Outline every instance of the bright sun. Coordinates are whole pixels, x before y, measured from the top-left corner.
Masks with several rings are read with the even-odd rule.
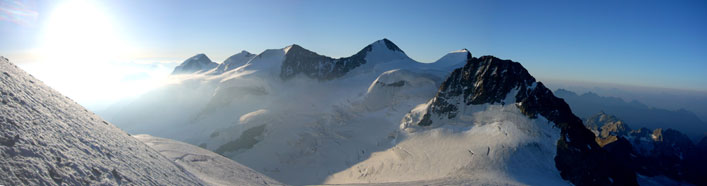
[[[41,62],[29,70],[49,85],[85,106],[98,105],[105,105],[109,102],[128,96],[138,94],[145,86],[140,86],[133,82],[126,82],[125,77],[136,72],[135,68],[125,66],[130,48],[125,41],[119,25],[109,13],[99,5],[99,1],[79,0],[69,0],[58,4],[49,15],[44,26],[40,37],[41,43],[36,53]]]
[[[44,30],[43,43],[44,54],[54,59],[58,58],[63,59],[70,58],[76,62],[87,62],[83,60],[95,60],[97,56],[106,59],[114,59],[125,53],[126,47],[117,31],[116,23],[96,3],[86,0],[71,0],[58,5],[50,15]]]

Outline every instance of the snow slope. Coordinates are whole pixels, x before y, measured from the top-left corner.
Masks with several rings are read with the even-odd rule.
[[[0,185],[168,185],[202,185],[199,179],[146,145],[102,119],[13,65],[7,59],[0,57],[0,114]]]
[[[156,137],[144,135],[134,135],[134,137],[156,150],[169,159],[173,161],[208,184],[213,185],[239,185],[243,186],[258,185],[282,185],[282,184],[249,168],[222,156],[207,150],[185,143],[163,138]]]
[[[373,153],[370,158],[332,176],[327,179],[327,183],[407,182],[430,180],[467,180],[476,184],[493,184],[500,183],[518,185],[566,185],[570,183],[563,180],[555,167],[554,160],[556,153],[556,143],[560,135],[559,129],[553,127],[552,123],[541,117],[537,119],[531,119],[521,113],[518,108],[513,105],[473,105],[465,109],[468,113],[463,113],[457,121],[450,121],[444,126],[428,130],[421,129],[405,135],[405,139],[393,147],[384,151]],[[403,124],[402,128],[410,127]]]
[[[252,54],[247,51],[244,50],[239,53],[231,56],[224,61],[223,63],[219,64],[215,70],[212,73],[220,74],[221,73],[232,70],[245,64],[255,57],[257,55],[253,54]]]

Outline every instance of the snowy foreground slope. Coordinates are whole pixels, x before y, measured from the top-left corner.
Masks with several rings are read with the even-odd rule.
[[[283,185],[249,168],[242,165],[222,156],[207,150],[185,143],[163,138],[155,137],[148,135],[134,135],[134,137],[156,150],[169,159],[173,161],[208,184],[213,185],[239,185],[243,186],[258,185]]]
[[[7,59],[0,57],[0,144],[0,185],[234,185],[282,185],[277,182],[239,164],[203,149],[175,141],[147,136],[133,137],[68,99],[10,63]],[[157,151],[140,141],[142,140],[159,150]]]
[[[93,185],[102,184],[113,185],[126,184],[149,185],[202,185],[201,181],[146,145],[70,100],[18,68],[0,56],[0,93],[0,185]]]
[[[558,185],[571,184],[582,185],[635,184],[635,176],[614,168],[603,150],[594,141],[593,134],[582,125],[582,121],[571,113],[567,104],[538,82],[518,63],[487,56],[476,58],[467,50],[453,51],[432,63],[421,63],[411,59],[391,41],[384,39],[372,43],[352,56],[337,58],[320,55],[297,45],[263,51],[239,67],[223,72],[211,69],[189,74],[172,75],[170,83],[127,104],[117,105],[105,112],[107,118],[132,133],[142,133],[184,141],[211,150],[286,184],[357,184],[362,183],[395,184],[427,184]]]

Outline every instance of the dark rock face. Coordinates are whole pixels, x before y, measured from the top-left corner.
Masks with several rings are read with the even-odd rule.
[[[634,162],[635,153],[630,142],[626,138],[622,137],[618,137],[615,141],[602,147],[609,152],[608,159],[613,162],[617,164],[610,170],[612,174],[620,174],[626,172],[635,172],[637,166]],[[616,185],[622,185],[617,183]]]
[[[695,183],[699,185],[707,185],[707,172],[707,136],[705,136],[696,144],[697,150],[698,160],[694,163],[690,170],[693,172],[699,173],[698,175],[694,175],[694,179],[693,183]]]
[[[527,87],[534,83],[535,79],[518,63],[507,60],[501,60],[492,56],[484,56],[480,58],[473,58],[469,55],[467,64],[462,68],[454,70],[448,78],[441,85],[433,103],[430,107],[430,112],[440,115],[445,115],[450,119],[456,117],[458,110],[457,105],[462,103],[457,103],[451,100],[462,95],[463,101],[466,105],[472,104],[495,103],[504,103],[502,101],[511,90],[517,87],[521,87],[521,91],[527,91]],[[425,115],[420,125],[426,126],[431,125],[429,115]]]
[[[375,82],[378,84],[382,86],[399,87],[400,87],[404,86],[406,81],[402,80],[399,81],[398,81],[391,83],[385,84],[387,83],[379,82]]]
[[[404,53],[400,48],[389,40],[384,38],[383,41],[386,46],[389,50],[402,52]]]
[[[701,185],[705,184],[704,180],[700,181],[707,175],[707,165],[704,164],[705,157],[699,155],[699,151],[688,137],[680,132],[672,129],[656,129],[652,131],[643,128],[629,133],[629,138],[633,146],[636,153],[636,157],[633,161],[637,168],[636,171],[641,174],[651,176],[663,175],[672,179],[680,181],[685,181]]]
[[[367,46],[354,55],[347,57],[335,59],[327,56],[320,55],[314,52],[308,50],[298,45],[292,45],[288,51],[282,64],[280,76],[284,81],[292,78],[299,74],[303,74],[310,78],[322,81],[334,79],[343,76],[348,72],[366,63],[366,55],[373,50],[372,44]],[[386,39],[382,39],[388,50],[401,52],[403,51],[390,41]]]
[[[462,104],[471,105],[490,103],[511,104],[518,106],[522,113],[531,118],[537,118],[539,114],[552,122],[561,130],[561,138],[558,142],[557,153],[555,160],[556,166],[560,172],[562,177],[576,185],[607,185],[611,184],[624,185],[637,185],[635,173],[619,169],[614,161],[594,140],[594,134],[585,127],[580,119],[573,114],[568,105],[561,99],[554,96],[552,92],[541,83],[536,81],[521,64],[508,60],[504,60],[491,56],[484,56],[479,58],[470,58],[464,67],[455,70],[442,84],[424,116],[418,125],[423,126],[433,125],[431,117],[440,117],[453,118],[457,116],[458,110]],[[506,95],[515,97],[517,103],[504,103]],[[515,95],[507,95],[515,90]]]
[[[676,130],[670,129],[659,129],[651,130],[646,128],[642,128],[635,130],[631,130],[626,123],[614,116],[602,112],[590,118],[585,122],[588,128],[592,130],[598,128],[596,140],[610,153],[610,157],[616,160],[622,168],[630,168],[630,170],[646,176],[665,176],[678,181],[685,181],[699,185],[704,185],[707,168],[705,162],[705,154],[701,154],[699,150],[686,135]]]

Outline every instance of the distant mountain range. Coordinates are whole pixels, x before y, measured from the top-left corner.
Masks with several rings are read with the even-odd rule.
[[[702,137],[696,145],[684,134],[679,131],[670,128],[666,129],[658,128],[653,130],[643,127],[635,130],[631,129],[627,123],[612,115],[602,112],[588,118],[585,122],[586,127],[595,133],[597,142],[613,156],[620,160],[623,168],[633,170],[641,175],[653,177],[660,176],[665,176],[672,179],[692,183],[698,185],[703,185],[707,183],[707,137]],[[679,182],[668,182],[667,185],[680,184]]]
[[[657,108],[651,108],[637,101],[627,102],[620,98],[612,97],[603,97],[591,92],[586,93],[579,95],[573,92],[563,89],[557,89],[554,93],[559,97],[564,99],[570,106],[575,114],[580,117],[587,118],[597,113],[602,112],[611,113],[637,127],[656,128],[672,128],[683,132],[695,141],[700,140],[703,136],[707,135],[707,123],[701,120],[692,112],[685,110],[675,110],[675,111]]]

